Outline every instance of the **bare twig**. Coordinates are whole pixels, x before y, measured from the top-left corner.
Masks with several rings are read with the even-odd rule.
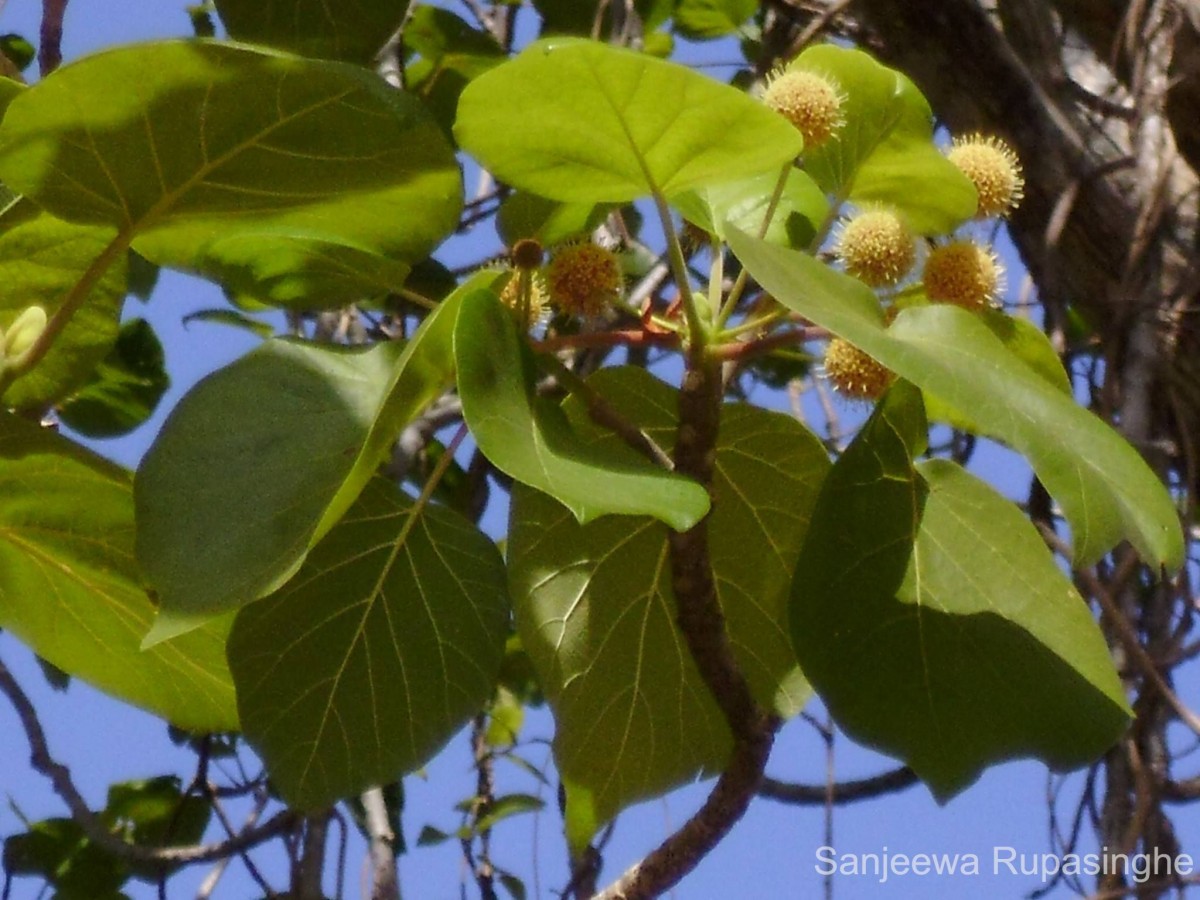
[[[381,787],[372,787],[361,795],[369,841],[373,886],[370,894],[371,900],[400,900],[399,884],[397,875],[396,836],[390,825],[385,799]]]
[[[185,865],[215,861],[262,843],[284,833],[294,825],[298,818],[296,813],[286,810],[276,815],[260,826],[219,842],[202,845],[153,848],[128,843],[110,832],[90,809],[74,784],[67,767],[54,760],[49,751],[46,736],[31,701],[4,664],[0,661],[0,690],[10,701],[20,720],[30,746],[32,767],[50,780],[55,791],[68,807],[73,818],[92,842],[108,852],[130,862],[175,865]]]
[[[764,777],[758,789],[759,796],[786,804],[808,806],[822,805],[828,801],[836,805],[843,805],[875,798],[885,794],[901,791],[918,783],[919,777],[908,767],[900,767],[884,773],[864,779],[828,784],[806,784],[786,782],[769,777]]]
[[[45,77],[55,70],[61,63],[61,45],[64,15],[69,0],[43,0],[43,10],[40,31],[40,44],[38,57],[41,76]]]

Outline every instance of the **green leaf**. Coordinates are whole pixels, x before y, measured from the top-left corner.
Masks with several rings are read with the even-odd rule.
[[[918,394],[902,382],[879,408],[826,480],[799,563],[793,593],[792,635],[802,664],[841,727],[855,739],[904,759],[943,802],[973,782],[987,764],[1020,756],[1036,756],[1057,769],[1082,765],[1100,756],[1123,732],[1130,712],[1105,642],[1084,601],[1056,565],[1035,529],[1014,505],[950,461],[932,460],[913,467],[914,432],[922,432]]]
[[[580,526],[566,509],[543,494],[521,487],[513,492],[509,546],[510,580],[519,631],[556,714],[555,763],[568,784],[568,819],[581,817],[571,808],[582,804],[593,829],[633,801],[657,795],[702,773],[718,772],[726,760],[731,741],[725,721],[697,672],[676,623],[668,560],[668,529],[648,517],[608,517]],[[741,403],[723,407],[709,526],[713,571],[734,650],[759,701],[785,718],[798,712],[810,695],[787,637],[787,605],[791,579],[819,485],[830,464],[822,444],[795,419]],[[642,369],[601,369],[588,382],[659,444],[671,446],[677,424],[677,393]],[[614,437],[591,426],[587,437],[599,444],[615,444]],[[586,415],[574,398],[567,405],[583,432]]]
[[[454,332],[454,352],[458,370],[458,385],[465,419],[480,449],[496,467],[515,479],[549,494],[567,506],[582,524],[611,513],[652,515],[679,531],[690,528],[708,512],[709,496],[700,484],[657,467],[642,459],[602,452],[579,439],[556,404],[536,394],[531,355],[517,331],[510,313],[490,291],[478,291],[464,298]]]
[[[747,179],[708,186],[671,198],[671,202],[688,221],[723,240],[729,224],[753,234],[758,234],[780,173],[765,172]],[[770,242],[795,247],[806,247],[817,233],[829,214],[829,204],[824,194],[808,174],[801,170],[788,167],[788,178],[764,238]]]
[[[507,634],[508,607],[503,560],[490,540],[460,516],[435,505],[421,508],[380,478],[371,483],[342,522],[315,547],[296,579],[272,596],[239,612],[230,636],[229,653],[246,737],[265,759],[274,782],[289,803],[310,810],[422,766],[491,697]]]
[[[423,4],[416,5],[404,29],[405,48],[419,55],[419,59],[406,64],[405,71],[407,89],[423,99],[427,106],[449,136],[452,129],[461,92],[469,82],[506,59],[505,53],[490,34],[472,27],[464,20],[450,11]]]
[[[685,37],[692,40],[709,40],[723,37],[738,31],[745,22],[753,16],[758,9],[757,0],[679,0],[673,16],[676,30]]]
[[[125,434],[142,424],[152,415],[170,383],[165,367],[163,349],[152,327],[144,319],[131,319],[122,326],[113,347],[83,388],[71,396],[59,409],[59,419],[69,427],[87,437],[100,438]]]
[[[278,47],[305,56],[344,60],[366,65],[371,63],[387,41],[401,25],[408,6],[407,0],[357,0],[353,3],[331,5],[321,0],[214,0],[215,7],[230,36],[236,39]]]
[[[501,180],[551,199],[582,202],[624,202],[657,192],[669,196],[712,183],[725,182],[782,166],[797,155],[803,141],[787,122],[745,94],[675,64],[589,41],[561,39],[537,42],[514,59],[478,77],[462,94],[455,131],[458,141]]]
[[[545,246],[550,246],[579,235],[589,233],[602,223],[612,207],[604,204],[582,203],[567,203],[550,200],[525,191],[515,191],[503,202],[498,210],[496,222],[501,239],[509,246],[524,238],[535,238]]]
[[[179,403],[141,464],[136,483],[139,561],[161,596],[162,612],[154,636],[173,633],[198,617],[242,606],[278,589],[296,572],[309,549],[335,524],[376,470],[399,431],[445,389],[452,377],[451,336],[462,293],[495,280],[496,272],[478,275],[431,314],[408,345],[388,341],[363,350],[278,339],[268,341],[231,365],[208,376]]]
[[[986,310],[978,317],[1012,353],[1053,386],[1068,396],[1073,396],[1070,379],[1057,352],[1044,332],[1033,323],[1025,319],[1011,317],[997,310]],[[969,415],[956,410],[931,393],[926,392],[924,399],[929,420],[943,422],[963,430],[978,433],[982,430]]]
[[[20,82],[10,78],[4,77],[0,77],[0,120],[2,118],[12,100],[16,97],[24,90],[26,86]]]
[[[33,823],[27,833],[13,835],[5,839],[3,857],[4,871],[14,875],[28,875],[41,877],[54,886],[56,900],[83,900],[87,898],[106,900],[122,896],[116,892],[129,878],[129,869],[123,862],[91,842],[77,823],[70,818],[55,818]]]
[[[7,57],[19,71],[24,71],[33,61],[36,57],[36,51],[32,44],[21,35],[14,33],[7,33],[0,36],[0,53]],[[0,88],[0,95],[4,90]]]
[[[805,169],[827,193],[858,204],[883,203],[903,212],[914,229],[923,234],[946,234],[974,215],[978,199],[972,183],[940,153],[932,141],[933,116],[927,101],[907,77],[878,63],[865,52],[825,43],[808,48],[787,68],[812,72],[834,82],[843,98],[843,128],[826,144],[805,154]]]
[[[875,294],[859,281],[835,271],[810,256],[774,246],[732,230],[729,245],[762,287],[780,302],[861,348],[888,368],[957,409],[967,409],[984,434],[1002,440],[1024,454],[1047,489],[1061,505],[1071,525],[1077,564],[1089,565],[1122,539],[1128,539],[1147,563],[1175,568],[1183,559],[1183,539],[1171,498],[1145,462],[1118,434],[1011,352],[982,321],[967,311],[949,305],[904,310],[890,327],[885,327]]]
[[[133,502],[129,474],[55,434],[10,414],[0,417],[0,602],[0,624],[54,665],[123,700],[153,711],[179,726],[196,731],[232,730],[237,727],[232,684],[225,660],[224,641],[228,622],[217,622],[144,653],[138,647],[155,614],[133,556]]]
[[[233,239],[300,242],[295,256],[303,263],[313,244],[331,243],[402,261],[419,260],[455,226],[461,202],[460,173],[449,144],[416,99],[393,89],[366,69],[340,63],[299,58],[226,43],[193,41],[143,44],[102,52],[61,68],[17,97],[0,127],[0,179],[63,219],[120,228],[120,241],[135,240],[135,248],[152,262],[204,272],[210,264],[219,278],[227,270],[222,251],[247,254]]]
[[[207,798],[197,795],[184,796],[178,776],[168,775],[148,779],[123,782],[109,786],[107,805],[99,817],[106,827],[134,844],[148,847],[183,846],[199,843],[211,818],[212,806]],[[134,875],[149,881],[157,881],[163,867],[153,864],[134,864]]]
[[[5,286],[0,295],[0,328],[7,329],[26,307],[40,304],[50,316],[63,305],[67,295],[114,236],[110,229],[69,224],[37,209],[30,202],[21,200],[0,218],[0,282]],[[74,315],[41,362],[4,392],[4,405],[15,408],[42,409],[86,383],[98,363],[108,354],[118,334],[120,310],[125,296],[125,266],[122,259],[110,266],[93,289],[92,300]]]
[[[177,266],[212,278],[242,298],[248,297],[271,305],[308,310],[335,308],[401,290],[412,268],[408,263],[355,246],[348,242],[301,236],[285,232],[240,234],[216,239],[204,245],[187,265]]]

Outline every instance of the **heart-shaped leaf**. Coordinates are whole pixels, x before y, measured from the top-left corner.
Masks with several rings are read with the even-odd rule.
[[[1036,530],[1013,504],[951,462],[934,459],[914,467],[911,456],[924,438],[919,394],[901,381],[835,465],[818,500],[811,534],[799,559],[792,603],[792,634],[801,662],[841,727],[858,740],[903,758],[943,801],[973,782],[985,765],[1019,756],[1036,756],[1056,768],[1071,768],[1095,759],[1116,740],[1127,724],[1129,709],[1103,637],[1084,602],[1055,563]]]
[[[308,550],[335,524],[370,478],[400,429],[440,394],[453,377],[452,330],[462,294],[498,277],[491,271],[477,276],[432,313],[408,344],[383,343],[360,351],[281,339],[269,341],[235,363],[208,376],[179,403],[143,461],[136,480],[139,561],[160,594],[163,611],[155,635],[168,634],[199,616],[239,607],[277,589],[296,571]]]
[[[359,0],[332,6],[320,0],[215,0],[215,7],[230,36],[237,39],[290,50],[305,56],[337,59],[366,65],[371,63],[387,41],[399,29],[409,5],[408,0]]]
[[[454,333],[454,350],[464,417],[480,449],[496,467],[518,481],[543,491],[567,506],[582,524],[610,513],[654,516],[679,531],[689,529],[709,511],[709,495],[699,483],[659,468],[641,458],[634,459],[590,446],[574,431],[558,406],[535,393],[534,364],[510,313],[490,291],[478,291],[464,298]]]
[[[518,629],[556,715],[555,756],[568,789],[568,820],[590,820],[579,839],[627,805],[721,768],[730,748],[729,728],[698,673],[678,627],[669,571],[667,527],[647,517],[611,516],[581,526],[567,509],[544,494],[520,486],[513,495],[509,544],[510,572]],[[829,464],[824,446],[795,419],[740,403],[723,407],[713,489],[713,512],[708,522],[714,576],[734,651],[760,703],[787,718],[799,711],[811,693],[796,664],[786,628],[791,579],[817,491]],[[601,369],[588,381],[606,400],[663,447],[671,447],[677,425],[677,392],[640,368]],[[572,396],[567,405],[568,414],[588,441],[632,456],[613,435],[589,423],[582,403]],[[575,815],[581,805],[590,815]]]
[[[833,270],[812,257],[731,231],[728,243],[761,286],[786,306],[855,344],[891,370],[958,409],[967,409],[984,434],[1004,441],[1023,453],[1051,494],[1060,502],[1071,525],[1077,563],[1089,565],[1122,539],[1128,539],[1148,563],[1176,567],[1183,559],[1183,539],[1171,498],[1142,458],[1115,432],[1009,350],[984,323],[966,310],[944,305],[906,309],[886,328],[876,295],[860,281]]]
[[[237,723],[232,681],[225,660],[224,643],[229,621],[211,623],[196,631],[143,652],[138,647],[156,612],[143,586],[133,553],[134,510],[129,474],[52,432],[12,415],[0,415],[0,624],[56,666],[121,699],[154,712],[181,727],[197,731],[235,731]]]
[[[289,803],[308,809],[320,808],[374,784],[385,783],[424,764],[492,696],[508,630],[508,605],[503,561],[493,543],[466,520],[440,506],[418,506],[380,478],[369,484],[347,516],[315,547],[297,577],[277,593],[239,612],[230,636],[229,655],[246,736],[265,759],[273,780]]]
[[[622,202],[657,193],[668,197],[704,185],[775,170],[798,155],[803,141],[788,122],[745,94],[685,68],[640,54],[591,41],[556,39],[534,43],[513,60],[478,77],[461,95],[455,132],[458,142],[505,182],[555,200],[587,202]]]

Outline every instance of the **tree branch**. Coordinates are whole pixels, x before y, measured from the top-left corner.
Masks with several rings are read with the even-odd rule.
[[[816,785],[785,782],[769,777],[764,777],[757,791],[759,796],[779,802],[794,805],[824,805],[831,802],[837,806],[875,798],[885,794],[902,791],[918,783],[919,777],[908,767],[900,767],[873,777],[857,780]]]
[[[257,828],[248,829],[229,839],[206,845],[155,848],[127,843],[107,830],[102,822],[89,808],[74,784],[67,767],[55,761],[49,752],[46,736],[32,702],[4,664],[0,660],[0,690],[10,701],[20,720],[31,750],[31,767],[50,780],[55,791],[68,807],[73,818],[92,842],[111,854],[129,862],[185,865],[215,861],[270,840],[292,828],[299,818],[296,813],[286,810],[276,815]]]

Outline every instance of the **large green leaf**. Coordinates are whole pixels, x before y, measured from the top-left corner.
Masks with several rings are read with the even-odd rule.
[[[513,495],[509,545],[510,575],[519,632],[553,706],[556,720],[555,754],[559,770],[572,786],[567,804],[585,804],[601,823],[626,805],[723,767],[731,744],[727,724],[695,668],[678,628],[668,566],[668,528],[649,517],[608,517],[580,526],[568,510],[543,493],[519,486]],[[719,596],[734,650],[760,702],[785,717],[796,714],[810,695],[787,637],[787,604],[793,570],[829,458],[819,441],[795,419],[742,404],[724,406],[717,450],[710,529],[711,557]],[[601,369],[588,382],[663,447],[671,447],[677,425],[677,392],[642,369]],[[620,451],[619,439],[589,423],[581,404],[572,397],[567,410],[589,441]]]
[[[408,0],[356,0],[334,4],[321,0],[214,0],[216,8],[231,37],[293,51],[304,56],[330,58],[365,64],[371,63],[387,41],[400,26],[409,5]]]
[[[452,378],[451,336],[462,290],[443,302],[406,346],[387,342],[360,351],[281,339],[268,341],[235,363],[208,376],[179,403],[143,461],[136,482],[139,561],[162,599],[162,624],[155,634],[169,634],[192,618],[244,605],[280,587],[298,568],[306,554],[348,508],[374,472],[400,429],[439,395]],[[495,272],[473,278],[464,290],[491,283]]]
[[[1127,725],[1129,709],[1103,637],[1084,602],[1054,561],[1034,527],[1013,504],[951,462],[934,459],[914,467],[911,457],[925,437],[918,393],[901,381],[837,463],[823,488],[796,572],[791,633],[802,664],[841,727],[854,738],[905,759],[943,801],[972,783],[986,764],[1019,756],[1036,756],[1057,769],[1078,766],[1099,757]]]
[[[476,29],[451,11],[420,3],[414,7],[404,31],[405,48],[420,57],[405,66],[406,88],[421,98],[447,134],[451,134],[461,92],[470,81],[506,59],[506,55],[490,33]]]
[[[125,434],[144,423],[153,413],[170,383],[165,367],[163,348],[150,324],[142,319],[132,319],[122,325],[115,344],[84,387],[69,398],[59,409],[59,419],[75,431],[89,437],[110,437]]]
[[[826,44],[811,47],[790,64],[790,69],[812,72],[834,82],[842,96],[844,125],[830,142],[805,155],[805,168],[822,188],[841,199],[859,203],[882,203],[903,211],[913,227],[922,234],[946,233],[974,215],[978,198],[971,182],[941,154],[932,141],[933,118],[929,105],[914,84],[903,75],[878,63],[863,51]]]
[[[246,736],[266,760],[273,782],[291,804],[316,809],[421,766],[492,696],[508,630],[508,607],[503,560],[491,541],[463,518],[437,505],[420,508],[381,478],[371,483],[345,518],[313,550],[297,577],[279,592],[239,612],[230,636],[229,655]]]
[[[141,583],[133,552],[133,501],[129,474],[53,433],[16,416],[0,414],[0,625],[28,644],[38,655],[114,696],[154,712],[181,727],[199,731],[234,730],[237,726],[232,682],[225,662],[224,645],[228,622],[218,622],[142,653],[138,647],[154,616],[154,608]]]
[[[136,240],[136,249],[153,262],[202,272],[217,253],[216,276],[229,264],[210,244],[243,235],[257,240],[294,238],[302,244],[296,255],[302,262],[312,241],[347,245],[357,250],[410,262],[423,256],[455,226],[461,200],[460,175],[449,144],[417,100],[390,87],[368,70],[342,63],[305,59],[231,44],[196,41],[136,45],[93,55],[60,69],[16,97],[0,127],[0,179],[63,219],[120,228],[119,241]]]
[[[747,179],[712,185],[671,198],[671,202],[688,221],[723,240],[728,226],[732,225],[753,234],[759,232],[779,176],[778,172],[765,172]],[[794,247],[806,247],[821,228],[829,213],[829,203],[824,194],[808,174],[801,170],[788,167],[788,178],[764,236],[769,241]]]
[[[569,508],[582,524],[610,513],[650,515],[681,531],[691,527],[709,511],[709,497],[702,485],[658,467],[643,459],[604,451],[583,441],[553,402],[537,395],[532,358],[508,311],[490,291],[478,291],[464,298],[454,332],[454,350],[464,417],[479,447],[495,466],[513,478],[553,496]]]
[[[589,202],[624,202],[656,192],[669,196],[710,183],[729,181],[779,167],[798,155],[803,141],[786,121],[743,93],[677,65],[594,42],[562,39],[537,42],[511,61],[480,76],[462,93],[455,132],[460,144],[505,182],[554,200]]]
[[[1183,539],[1171,498],[1145,462],[1118,434],[1014,354],[975,315],[953,306],[934,306],[904,310],[890,327],[885,327],[876,295],[859,281],[835,271],[810,256],[757,240],[732,230],[728,243],[757,281],[780,302],[854,344],[898,374],[959,410],[967,410],[984,434],[1005,441],[1025,455],[1044,484],[1061,505],[1071,525],[1076,559],[1082,566],[1095,561],[1120,540],[1128,539],[1148,563],[1176,567],[1183,559]]]
[[[30,305],[40,305],[51,315],[63,304],[72,288],[81,280],[94,259],[102,253],[113,237],[112,229],[69,224],[39,210],[29,201],[19,201],[0,217],[0,317],[0,329],[5,329]],[[5,390],[2,405],[17,408],[42,409],[83,385],[114,343],[118,333],[120,312],[125,293],[125,264],[123,256],[112,263],[93,288],[92,301],[73,317],[41,362]]]

